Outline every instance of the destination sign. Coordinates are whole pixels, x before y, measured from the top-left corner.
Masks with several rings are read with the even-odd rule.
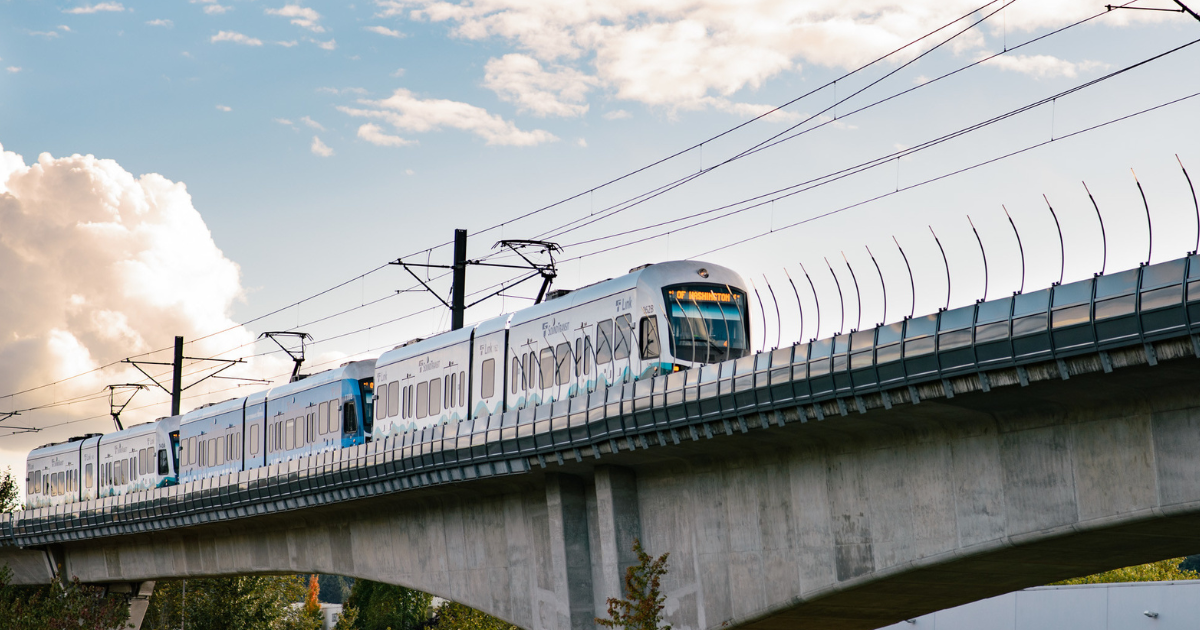
[[[706,302],[729,303],[740,302],[742,296],[730,293],[711,290],[700,290],[679,289],[675,290],[667,290],[668,300],[684,302]]]

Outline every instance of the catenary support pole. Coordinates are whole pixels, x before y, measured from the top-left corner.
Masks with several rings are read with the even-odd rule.
[[[456,331],[464,326],[465,302],[465,283],[467,259],[467,229],[456,229],[454,241],[453,284],[453,289],[451,305],[452,315],[451,329]]]
[[[175,339],[173,365],[173,376],[171,394],[171,415],[175,416],[180,414],[180,404],[182,388],[182,375],[183,353],[184,338],[176,335]]]

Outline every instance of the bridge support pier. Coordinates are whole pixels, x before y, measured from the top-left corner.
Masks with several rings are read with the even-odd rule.
[[[608,598],[622,598],[624,594],[624,580],[626,568],[637,564],[638,560],[632,549],[634,540],[641,538],[641,531],[636,474],[632,469],[615,466],[601,466],[596,468],[594,479],[595,502],[594,507],[594,531],[596,546],[596,585],[594,594],[598,616],[606,616]]]
[[[547,475],[546,486],[549,527],[551,566],[556,597],[560,603],[566,602],[566,617],[559,620],[557,627],[578,630],[593,628],[596,614],[592,590],[592,573],[587,514],[586,485],[583,479],[572,475],[551,473]],[[559,610],[560,617],[564,611]]]
[[[124,626],[113,630],[139,630],[148,608],[149,602],[155,586],[155,581],[145,581],[141,582],[109,584],[106,589],[110,593],[130,593],[129,610],[129,618]]]

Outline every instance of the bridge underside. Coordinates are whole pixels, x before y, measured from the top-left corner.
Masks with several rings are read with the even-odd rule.
[[[868,399],[865,413],[828,406],[821,422],[804,409],[783,411],[784,426],[765,416],[730,419],[728,434],[684,436],[681,443],[564,460],[526,474],[413,491],[336,505],[176,530],[67,543],[49,548],[50,556],[85,582],[106,583],[250,573],[317,572],[347,575],[414,587],[486,611],[526,628],[591,628],[607,597],[618,595],[634,536],[652,553],[671,552],[666,579],[667,621],[677,630],[733,627],[867,629],[1009,591],[1103,570],[1200,551],[1200,381],[1200,366],[1187,343],[1175,349],[1158,348],[1158,366],[1147,366],[1140,347],[1112,358],[1120,369],[1105,374],[1095,356],[1074,359],[1069,380],[1062,380],[1057,367],[1030,367],[1027,375],[990,373],[990,390],[973,375],[954,380],[949,399],[939,382],[919,390],[919,404],[896,395],[888,405]],[[42,581],[36,554],[23,556],[29,581]],[[0,549],[0,561],[19,558],[12,549]]]

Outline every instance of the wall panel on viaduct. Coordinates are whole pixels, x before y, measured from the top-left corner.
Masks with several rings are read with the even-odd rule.
[[[1017,375],[993,374],[988,393],[970,376],[953,383],[956,396],[923,395],[918,405],[898,398],[893,406],[816,419],[785,411],[786,426],[743,417],[749,432],[723,435],[538,467],[532,473],[467,482],[226,523],[54,545],[49,552],[72,576],[99,583],[251,573],[314,572],[341,574],[408,586],[467,604],[529,629],[590,628],[610,597],[618,595],[635,536],[654,554],[671,553],[666,581],[668,623],[678,630],[703,630],[739,626],[759,628],[872,628],[981,598],[1100,570],[1200,551],[1200,361],[1189,357],[1160,363],[1018,384]],[[0,549],[0,562],[24,552]]]

